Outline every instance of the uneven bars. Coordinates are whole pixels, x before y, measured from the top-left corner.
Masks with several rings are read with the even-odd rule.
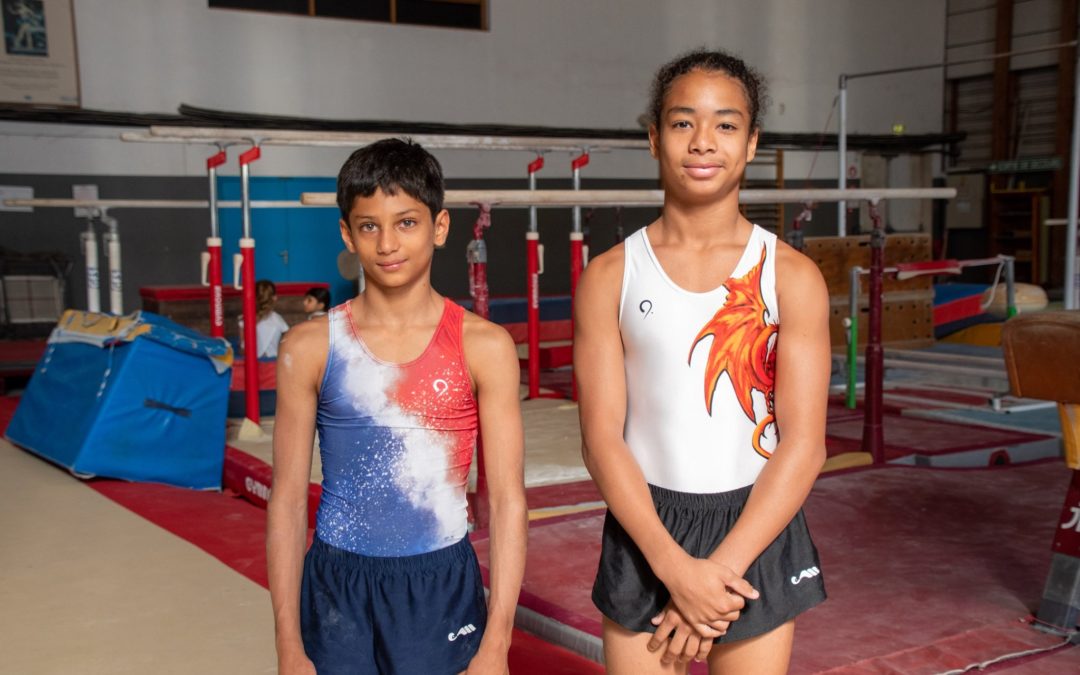
[[[579,152],[584,148],[594,151],[621,149],[647,150],[649,145],[644,133],[642,139],[621,139],[513,136],[432,134],[408,134],[377,132],[337,132],[261,129],[233,129],[201,127],[172,127],[155,125],[150,127],[149,135],[135,132],[121,133],[121,140],[132,142],[168,142],[150,139],[170,139],[174,142],[209,143],[220,142],[243,143],[258,139],[261,145],[329,147],[357,147],[385,139],[407,137],[430,149],[512,150],[517,151],[570,151]]]

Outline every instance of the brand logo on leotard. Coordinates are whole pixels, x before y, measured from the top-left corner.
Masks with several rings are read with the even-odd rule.
[[[448,383],[443,379],[436,379],[432,384],[433,389],[436,393],[436,395],[440,395],[447,391],[448,387]]]
[[[473,624],[467,624],[462,627],[455,633],[448,633],[448,641],[454,641],[458,638],[462,636],[470,634],[476,631],[476,629]]]
[[[652,311],[653,303],[647,299],[643,299],[639,304],[639,311],[643,314],[643,318],[647,318]]]
[[[791,576],[791,582],[793,585],[797,585],[806,579],[814,578],[820,574],[820,570],[815,566],[802,570],[798,576]]]

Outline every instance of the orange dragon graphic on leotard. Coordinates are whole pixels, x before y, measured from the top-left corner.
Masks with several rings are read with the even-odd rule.
[[[737,398],[745,414],[756,426],[753,437],[753,449],[767,460],[772,454],[761,447],[761,438],[769,424],[775,425],[774,406],[774,389],[776,350],[771,347],[771,338],[778,333],[778,325],[764,321],[769,311],[762,297],[761,280],[767,249],[763,246],[759,262],[744,276],[731,279],[724,284],[728,292],[724,304],[697,334],[690,349],[689,362],[698,344],[709,335],[713,338],[706,365],[704,393],[707,412],[712,415],[712,399],[720,378],[724,371],[728,373]],[[764,394],[767,406],[766,416],[761,420],[756,419],[751,393],[755,390]]]

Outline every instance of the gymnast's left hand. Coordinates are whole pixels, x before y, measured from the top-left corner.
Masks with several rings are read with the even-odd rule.
[[[676,662],[685,664],[693,660],[701,662],[706,659],[713,645],[714,638],[726,634],[726,628],[722,630],[711,629],[708,636],[702,635],[692,628],[673,603],[670,600],[663,610],[650,621],[657,627],[646,648],[651,652],[662,650],[660,663],[666,666]]]

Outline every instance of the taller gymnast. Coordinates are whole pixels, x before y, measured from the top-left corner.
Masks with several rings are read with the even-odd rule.
[[[698,50],[665,64],[656,74],[651,90],[649,138],[665,197],[661,217],[592,261],[582,276],[575,303],[574,367],[579,387],[584,462],[609,506],[592,600],[603,613],[604,654],[610,674],[684,673],[690,660],[708,660],[710,673],[785,673],[791,656],[795,617],[826,598],[819,558],[800,510],[825,460],[824,438],[830,363],[827,288],[815,263],[739,213],[739,185],[758,145],[765,88],[761,77],[738,58],[724,52]]]

